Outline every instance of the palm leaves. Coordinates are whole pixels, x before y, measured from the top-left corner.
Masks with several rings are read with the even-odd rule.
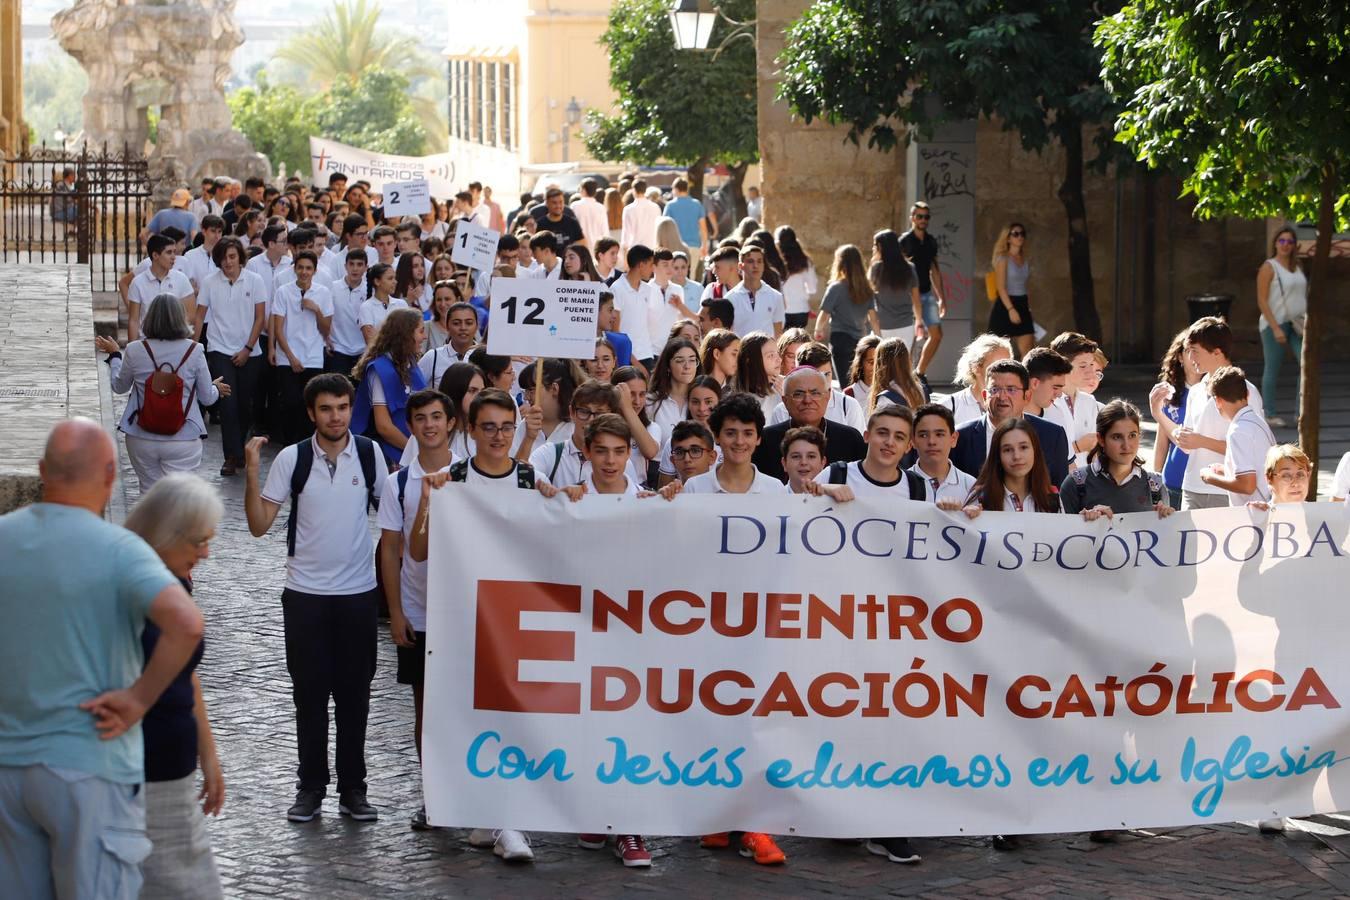
[[[274,58],[294,64],[301,69],[312,86],[325,91],[340,79],[353,84],[367,68],[376,67],[400,73],[413,80],[423,76],[439,80],[440,74],[414,40],[377,27],[383,9],[379,3],[365,0],[348,0],[333,7],[322,20],[290,40],[277,51]]]

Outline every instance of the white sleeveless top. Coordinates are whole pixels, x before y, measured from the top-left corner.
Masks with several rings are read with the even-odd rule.
[[[1266,261],[1273,268],[1273,276],[1268,292],[1268,304],[1276,321],[1281,324],[1289,322],[1300,321],[1306,315],[1307,305],[1306,295],[1307,279],[1301,268],[1291,272],[1273,258]],[[1259,329],[1269,329],[1269,324],[1264,317],[1259,317]]]

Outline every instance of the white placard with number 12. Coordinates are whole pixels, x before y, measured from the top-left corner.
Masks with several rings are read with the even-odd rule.
[[[492,282],[488,324],[488,353],[498,355],[593,359],[595,351],[599,296],[605,285],[595,282],[565,281],[525,278],[494,278]]]

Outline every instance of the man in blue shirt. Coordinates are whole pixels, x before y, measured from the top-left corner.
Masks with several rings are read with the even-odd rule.
[[[188,245],[192,243],[199,228],[197,219],[188,209],[192,199],[189,191],[180,187],[172,193],[169,208],[159,210],[153,215],[140,237],[143,244],[151,234],[161,234],[166,227],[173,226],[182,231],[187,237]]]
[[[689,187],[687,179],[682,176],[676,178],[672,186],[673,198],[665,205],[664,214],[676,221],[682,240],[686,246],[693,249],[701,256],[707,244],[707,226],[706,215],[702,203],[688,194]],[[667,248],[675,251],[680,248]]]
[[[44,489],[42,502],[0,517],[0,655],[7,672],[0,680],[0,878],[1,892],[18,897],[135,897],[141,885],[140,863],[152,849],[145,832],[143,740],[139,720],[188,661],[202,636],[202,617],[189,596],[148,545],[135,535],[102,519],[115,478],[116,456],[111,438],[92,420],[74,419],[54,427],[39,467]],[[163,635],[144,668],[140,637],[147,619],[159,626]]]

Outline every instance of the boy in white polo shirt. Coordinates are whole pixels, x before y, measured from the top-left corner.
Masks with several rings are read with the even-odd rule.
[[[963,507],[975,483],[974,477],[962,471],[950,462],[950,454],[957,442],[955,415],[949,407],[942,403],[929,403],[921,406],[914,412],[913,446],[917,454],[917,460],[910,470],[928,483],[928,498],[944,509],[958,510]]]
[[[128,340],[133,341],[139,339],[142,320],[151,300],[161,294],[170,294],[178,298],[183,304],[187,321],[194,322],[196,310],[195,292],[191,282],[181,269],[177,267],[177,243],[168,235],[153,235],[146,241],[149,255],[149,267],[132,278],[127,292],[128,312]]]
[[[415,746],[421,759],[426,633],[427,562],[413,559],[410,553],[410,536],[421,498],[421,481],[427,473],[448,472],[451,461],[449,442],[451,407],[449,398],[435,390],[416,391],[407,399],[406,414],[411,433],[416,439],[418,452],[408,467],[389,475],[383,484],[378,520],[381,533],[379,548],[385,596],[390,613],[390,631],[397,653],[397,683],[411,685],[414,699]],[[415,830],[429,830],[424,805],[412,818],[411,827]]]
[[[813,479],[824,494],[839,502],[847,502],[859,497],[881,496],[890,499],[927,501],[927,483],[924,477],[902,468],[901,461],[910,448],[914,419],[910,409],[894,404],[886,404],[877,407],[869,417],[864,435],[868,450],[864,459],[854,462],[841,461],[830,464]]]
[[[1265,463],[1268,452],[1277,443],[1264,417],[1250,406],[1248,387],[1243,370],[1226,365],[1211,373],[1208,382],[1208,391],[1219,412],[1228,423],[1223,464],[1212,464],[1198,474],[1205,484],[1228,491],[1229,506],[1242,506],[1253,501],[1269,501],[1271,494],[1265,471]]]
[[[316,431],[310,440],[284,448],[274,460],[263,489],[259,489],[259,457],[266,438],[254,437],[245,448],[246,474],[245,510],[250,531],[256,538],[266,535],[283,503],[291,499],[286,584],[282,599],[287,666],[293,684],[299,761],[297,798],[286,814],[291,822],[307,822],[319,815],[330,778],[328,761],[329,697],[335,707],[337,783],[340,813],[359,821],[376,821],[379,812],[367,802],[365,742],[371,684],[376,666],[378,599],[367,511],[381,487],[381,450],[374,442],[349,432],[354,389],[349,378],[328,372],[312,379],[305,388],[305,404]]]
[[[1184,510],[1227,506],[1230,502],[1227,491],[1202,479],[1200,473],[1222,460],[1226,451],[1227,420],[1223,418],[1208,390],[1208,379],[1220,368],[1231,365],[1232,332],[1227,323],[1218,317],[1204,317],[1192,324],[1185,335],[1185,362],[1203,377],[1188,388],[1185,418],[1181,425],[1175,425],[1165,416],[1157,420],[1160,431],[1164,432],[1175,446],[1187,452],[1187,463],[1182,486]],[[1254,385],[1247,381],[1247,402],[1259,415],[1264,413],[1261,395]]]
[[[722,461],[705,473],[694,477],[685,482],[682,489],[685,493],[775,494],[787,493],[787,486],[776,478],[758,471],[752,461],[755,450],[762,441],[765,419],[760,401],[750,394],[739,392],[725,397],[714,409],[709,419],[709,426],[722,452]]]

